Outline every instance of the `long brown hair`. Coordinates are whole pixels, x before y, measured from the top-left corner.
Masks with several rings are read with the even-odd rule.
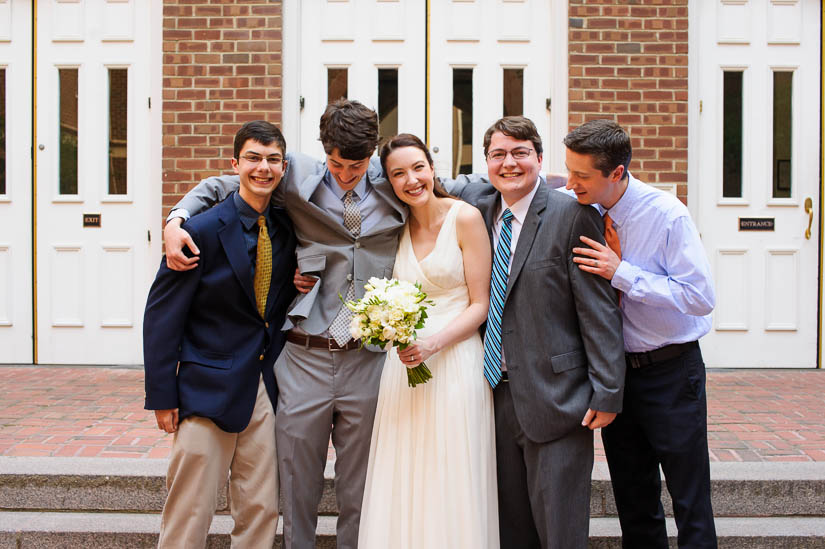
[[[386,165],[388,156],[397,149],[407,147],[413,147],[419,149],[424,153],[430,167],[433,168],[434,163],[430,151],[426,146],[417,136],[407,133],[402,133],[390,138],[381,145],[379,155],[382,169],[389,180],[389,176]],[[437,176],[433,175],[433,179],[434,183],[433,188],[433,194],[437,197],[443,198],[452,196],[444,189]]]

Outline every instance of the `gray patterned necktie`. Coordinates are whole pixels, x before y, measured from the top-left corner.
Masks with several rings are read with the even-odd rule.
[[[351,339],[350,330],[350,325],[352,317],[352,312],[343,303],[336,316],[333,320],[329,328],[329,333],[339,346],[343,346]],[[353,237],[358,238],[361,232],[361,213],[358,204],[353,198],[354,192],[351,190],[346,192],[343,202],[344,207],[343,214],[344,227],[349,230]],[[346,294],[344,297],[345,301],[351,301],[355,299],[354,280],[351,280],[347,288]]]

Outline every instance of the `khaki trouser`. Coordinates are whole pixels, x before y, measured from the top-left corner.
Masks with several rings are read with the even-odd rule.
[[[211,420],[193,415],[181,421],[175,436],[167,477],[168,496],[164,506],[158,548],[186,548],[201,549],[205,546],[208,532],[217,504],[218,493],[229,475],[229,494],[231,514],[235,522],[230,541],[233,548],[272,548],[275,538],[278,515],[278,483],[274,412],[262,379],[260,379],[256,401],[249,425],[241,433],[229,433],[220,429]]]

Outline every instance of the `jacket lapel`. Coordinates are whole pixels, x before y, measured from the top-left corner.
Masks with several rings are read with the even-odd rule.
[[[218,216],[223,224],[218,230],[218,236],[233,271],[254,309],[257,310],[252,277],[252,268],[243,235],[239,216],[235,207],[233,198],[231,195],[220,204],[221,210]]]
[[[265,318],[269,319],[278,295],[283,287],[279,282],[277,275],[281,270],[276,263],[277,260],[287,260],[294,257],[294,252],[296,244],[296,237],[293,229],[285,211],[279,208],[270,208],[270,214],[275,224],[276,229],[272,236],[273,240],[272,274],[265,313]],[[275,236],[279,234],[283,235],[284,231],[288,235],[284,240],[284,247],[279,246],[276,250]],[[292,286],[292,280],[290,275],[288,285]],[[293,253],[289,254],[290,249]]]
[[[396,229],[405,222],[408,214],[408,209],[397,197],[394,192],[390,183],[383,176],[379,170],[375,170],[371,164],[367,176],[373,191],[394,209],[394,215],[389,216],[385,216],[369,229],[366,234],[375,234],[388,229]]]
[[[500,193],[496,192],[483,197],[477,201],[477,207],[481,212],[486,225],[491,247],[492,247],[494,242],[493,235],[496,215],[500,201]],[[493,250],[493,255],[495,254],[495,250]]]
[[[531,203],[523,225],[521,229],[518,241],[511,264],[510,273],[508,279],[508,284],[505,296],[505,304],[510,292],[522,269],[531,249],[539,228],[542,222],[541,214],[546,207],[547,200],[549,191],[544,183],[540,183],[537,191]]]

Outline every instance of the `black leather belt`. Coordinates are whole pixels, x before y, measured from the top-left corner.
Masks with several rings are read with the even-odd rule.
[[[643,368],[657,363],[673,359],[694,348],[698,348],[698,341],[672,344],[646,352],[634,353],[625,353],[627,367],[635,369]]]
[[[351,340],[341,347],[334,339],[324,337],[305,334],[292,330],[287,333],[286,339],[289,342],[310,348],[324,349],[330,351],[346,351],[360,348],[360,341]]]

